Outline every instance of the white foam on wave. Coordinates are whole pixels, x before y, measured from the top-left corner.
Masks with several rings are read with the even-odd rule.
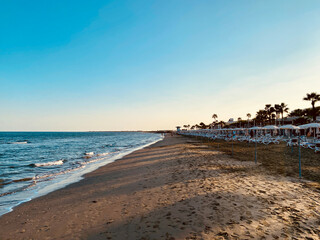
[[[85,165],[91,163],[100,161],[106,159],[102,157],[100,158],[95,158],[92,160],[87,161],[83,162],[81,162],[81,165]]]
[[[79,166],[74,168],[69,169],[54,173],[50,174],[41,175],[37,175],[33,177],[33,181],[37,181],[41,180],[45,181],[49,178],[56,177],[56,176],[72,172],[73,171],[79,170],[80,169],[85,167],[83,166]]]
[[[62,165],[64,163],[63,160],[60,160],[56,161],[43,163],[39,163],[33,164],[37,167],[47,166]]]
[[[84,153],[84,158],[90,158],[94,156],[94,152],[88,152]]]
[[[106,156],[110,154],[110,152],[106,152],[106,153],[97,154],[97,156]]]
[[[26,141],[23,141],[19,142],[9,142],[9,144],[28,144],[28,142]]]

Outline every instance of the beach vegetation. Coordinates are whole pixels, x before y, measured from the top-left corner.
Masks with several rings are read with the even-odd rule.
[[[275,104],[275,106],[274,107],[277,114],[281,114],[281,120],[283,125],[283,119],[284,119],[283,117],[284,113],[288,113],[289,112],[289,108],[287,107],[288,105],[284,103],[280,103],[282,104]]]
[[[267,117],[267,119],[266,119],[269,123],[271,126],[272,122],[273,118],[274,120],[274,116],[275,108],[270,104],[266,104],[265,107],[265,109],[264,109],[266,113]]]
[[[184,125],[182,126],[186,129],[189,129],[190,128],[190,124],[186,124],[188,125]]]
[[[249,114],[248,112],[246,116],[247,116],[247,127],[250,127],[249,123],[251,116],[250,112]]]
[[[312,106],[312,113],[311,113],[314,123],[316,120],[316,119],[318,112],[316,108],[315,107],[316,102],[320,101],[320,94],[315,93],[317,92],[313,92],[309,94],[307,92],[306,96],[302,99],[304,100],[307,101],[310,101]]]
[[[298,108],[293,110],[289,112],[289,108],[287,104],[283,102],[279,104],[265,104],[264,108],[257,111],[254,119],[250,113],[246,114],[248,120],[244,120],[240,117],[237,118],[237,121],[233,121],[233,118],[230,118],[227,124],[223,121],[218,121],[218,116],[216,113],[212,114],[213,122],[207,125],[203,122],[191,126],[189,125],[183,125],[187,129],[202,129],[219,128],[228,127],[226,128],[243,127],[260,126],[276,124],[277,125],[281,123],[282,125],[287,124],[295,124],[297,125],[309,123],[312,121],[316,121],[317,116],[320,114],[320,106],[316,107],[316,103],[320,101],[320,95],[315,92],[308,94],[302,99],[306,101],[311,101],[311,108],[302,109]]]
[[[287,115],[290,117],[302,117],[306,116],[306,111],[301,109],[296,109],[292,111]]]

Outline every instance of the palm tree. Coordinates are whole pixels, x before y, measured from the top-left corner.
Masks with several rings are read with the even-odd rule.
[[[213,114],[212,117],[214,120],[215,121],[216,121],[218,117],[217,114]]]
[[[239,124],[239,127],[241,127],[241,124],[242,118],[240,117],[239,116],[237,120]]]
[[[212,127],[216,122],[217,124],[217,118],[218,118],[217,114],[213,114],[212,117],[214,120],[212,124]]]
[[[189,123],[188,125],[183,125],[184,128],[189,129],[190,127]]]
[[[199,127],[202,129],[206,129],[207,127],[207,125],[202,122],[200,122]]]
[[[225,125],[225,122],[223,121],[219,121],[221,122],[217,122],[218,127],[219,126],[219,124],[222,129]]]
[[[247,124],[249,128],[249,122],[249,121],[251,117],[251,114],[249,113],[248,112],[246,116],[248,117],[248,121],[247,119],[248,123],[248,124]]]
[[[315,122],[316,120],[317,112],[315,108],[315,103],[318,101],[320,101],[320,94],[315,93],[317,92],[312,92],[312,93],[305,95],[307,96],[303,98],[303,100],[310,101],[311,101],[313,117],[313,121]]]
[[[284,113],[288,113],[289,107],[288,109],[287,104],[283,103],[279,104],[275,104],[274,108],[276,112],[276,113],[280,113],[281,115],[282,121],[282,125],[283,123],[283,115]]]
[[[277,114],[273,113],[271,115],[271,123],[273,119],[274,121],[276,126],[276,115]]]
[[[264,110],[259,110],[256,114],[255,120],[260,123],[264,124],[264,123],[268,118],[267,112]]]
[[[265,110],[268,117],[269,123],[271,124],[272,119],[272,115],[275,111],[275,108],[270,105],[272,104],[266,104],[265,107],[264,111]]]
[[[302,117],[306,115],[306,111],[301,109],[296,109],[292,111],[289,113],[290,118],[291,117],[294,117],[292,116],[297,117]]]

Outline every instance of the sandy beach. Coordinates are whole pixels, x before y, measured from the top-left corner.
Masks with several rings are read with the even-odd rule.
[[[179,136],[167,136],[164,140],[144,149],[135,152],[123,158],[86,175],[84,179],[67,187],[18,206],[14,211],[5,215],[0,218],[0,239],[164,239],[320,239],[320,193],[306,186],[305,181],[271,174],[260,166],[248,161],[238,161],[193,139]]]

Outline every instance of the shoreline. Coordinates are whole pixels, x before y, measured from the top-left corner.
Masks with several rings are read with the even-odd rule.
[[[163,140],[163,137],[159,138],[159,139],[141,146],[133,149],[128,150],[124,152],[114,156],[108,157],[100,161],[95,162],[91,165],[87,165],[87,167],[82,169],[78,169],[74,172],[72,171],[68,172],[64,175],[57,176],[54,182],[49,185],[45,186],[42,188],[33,191],[36,193],[31,194],[26,198],[18,203],[12,206],[7,208],[7,209],[4,213],[0,214],[0,218],[5,215],[13,211],[17,207],[23,204],[32,200],[46,195],[50,193],[64,188],[71,184],[77,183],[85,178],[85,175],[96,170],[101,167],[105,166],[122,158],[130,154],[135,151],[137,151],[152,145],[158,142]]]
[[[128,155],[85,175],[82,180],[18,206],[11,212],[0,217],[0,239],[196,239],[270,239],[294,237],[319,239],[320,233],[319,222],[320,203],[319,205],[320,193],[304,187],[303,183],[297,179],[271,175],[253,163],[238,161],[201,143],[189,138],[178,136],[167,136],[165,139]]]

